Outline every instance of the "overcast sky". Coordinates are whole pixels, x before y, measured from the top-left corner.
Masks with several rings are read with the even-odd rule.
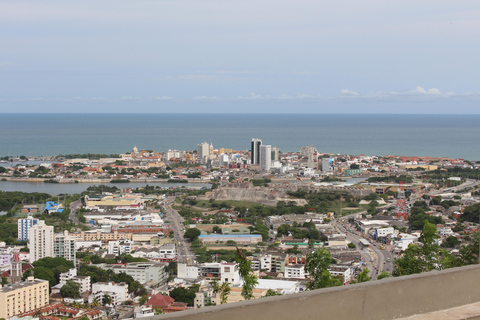
[[[480,113],[480,1],[466,0],[346,0],[330,1],[308,0],[84,0],[48,0],[36,1],[2,0],[0,4],[0,112],[236,112],[393,113]]]

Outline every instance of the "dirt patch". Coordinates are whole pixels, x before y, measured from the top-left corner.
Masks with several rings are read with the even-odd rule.
[[[207,246],[207,250],[236,250],[236,247],[234,246]],[[251,251],[255,249],[254,247],[239,247],[239,249],[243,249],[249,251]]]
[[[221,228],[230,227],[228,228],[235,229],[239,229],[242,227],[246,227],[253,226],[252,224],[244,223],[239,223],[235,224],[229,225],[225,225],[221,224],[216,226],[218,226]],[[195,227],[200,230],[205,231],[212,232],[215,225],[213,224],[197,224]]]

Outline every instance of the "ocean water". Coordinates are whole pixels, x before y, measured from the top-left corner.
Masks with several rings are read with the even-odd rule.
[[[301,146],[314,146],[321,152],[345,154],[429,156],[443,156],[473,160],[480,160],[480,115],[420,115],[312,114],[0,114],[0,156],[44,156],[79,153],[122,153],[131,151],[135,145],[140,149],[149,149],[162,152],[169,149],[186,150],[195,150],[198,143],[205,141],[212,142],[215,148],[232,148],[236,150],[248,150],[252,138],[261,138],[264,144],[269,144],[283,151],[298,151]]]

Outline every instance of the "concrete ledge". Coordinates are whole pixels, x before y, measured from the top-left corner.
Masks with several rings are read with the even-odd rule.
[[[463,306],[432,312],[424,314],[416,315],[410,317],[399,319],[400,320],[480,320],[480,303],[475,303],[473,304],[463,305]]]
[[[480,280],[480,265],[472,265],[464,267],[426,273],[382,280],[341,287],[330,288],[306,292],[287,296],[271,297],[186,311],[146,318],[145,320],[161,319],[208,320],[240,320],[249,319],[276,320],[309,319],[364,320],[397,319],[457,307],[468,304],[480,302],[480,291],[478,287]]]

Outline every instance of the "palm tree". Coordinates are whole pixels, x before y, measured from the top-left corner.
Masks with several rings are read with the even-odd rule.
[[[99,298],[95,298],[90,305],[91,307],[95,307],[100,305],[100,303],[98,299]]]
[[[107,305],[111,305],[112,303],[112,299],[110,295],[109,294],[105,294],[102,299],[102,303],[104,306]]]

